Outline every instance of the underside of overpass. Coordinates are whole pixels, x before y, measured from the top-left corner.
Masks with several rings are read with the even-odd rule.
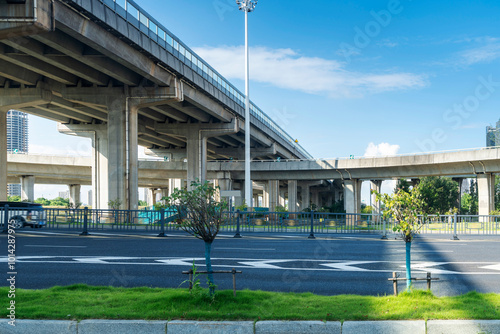
[[[0,130],[0,161],[6,161],[6,111],[14,109],[56,121],[60,132],[91,138],[93,149],[92,158],[94,194],[94,207],[107,207],[108,200],[121,199],[125,208],[135,208],[137,204],[138,173],[137,168],[137,145],[145,146],[150,153],[174,160],[188,160],[187,181],[206,178],[206,159],[241,159],[244,145],[244,106],[239,92],[170,33],[132,1],[126,1],[127,11],[112,0],[30,0],[22,1],[0,0]],[[257,108],[253,106],[251,120],[251,145],[254,159],[300,159],[311,157],[304,150]],[[6,199],[7,165],[3,162],[0,166],[0,199]]]

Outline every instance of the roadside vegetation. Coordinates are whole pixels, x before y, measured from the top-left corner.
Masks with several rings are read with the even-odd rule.
[[[131,288],[97,287],[78,284],[65,287],[55,287],[43,290],[16,289],[16,318],[21,319],[64,319],[68,320],[99,319],[198,320],[312,320],[333,321],[356,320],[456,319],[500,319],[500,295],[471,292],[461,296],[449,297],[437,297],[426,291],[403,292],[398,296],[365,296],[351,295],[321,296],[310,293],[282,293],[244,290],[238,291],[235,298],[232,290],[219,291],[211,298],[207,288],[194,292],[187,289]],[[8,288],[2,287],[0,291],[0,305],[7,305]]]

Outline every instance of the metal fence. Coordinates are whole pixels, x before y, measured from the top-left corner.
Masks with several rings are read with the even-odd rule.
[[[270,232],[308,234],[311,238],[315,234],[374,234],[385,235],[392,234],[396,222],[390,219],[385,221],[380,215],[313,212],[272,212],[262,211],[256,212],[226,212],[227,221],[221,226],[220,231],[237,235],[247,232]],[[171,210],[107,210],[79,209],[66,209],[45,208],[46,223],[43,228],[52,230],[63,229],[68,229],[80,231],[84,234],[93,231],[116,230],[154,232],[163,235],[167,232],[178,231],[179,227],[176,221],[177,213]],[[482,215],[453,215],[432,215],[422,219],[421,234],[438,234],[454,236],[463,235],[498,235],[500,230],[500,216]],[[11,208],[5,212],[5,207],[0,207],[0,228],[6,231],[7,225],[3,223],[13,217],[15,211]]]

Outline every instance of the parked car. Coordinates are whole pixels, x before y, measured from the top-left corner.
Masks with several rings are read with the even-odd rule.
[[[46,213],[44,209],[41,204],[36,203],[24,202],[10,202],[0,201],[0,226],[4,228],[5,211],[4,213],[5,204],[9,206],[8,213],[8,217],[9,225],[16,229],[23,228],[26,226],[30,226],[32,228],[40,228],[46,225]]]

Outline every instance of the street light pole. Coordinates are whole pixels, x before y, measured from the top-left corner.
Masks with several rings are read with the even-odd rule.
[[[245,132],[245,194],[244,198],[246,203],[249,208],[253,207],[252,190],[252,185],[250,173],[250,116],[249,83],[249,61],[248,38],[248,13],[254,10],[258,0],[236,0],[236,2],[239,6],[239,9],[245,11],[245,128],[244,126]]]

